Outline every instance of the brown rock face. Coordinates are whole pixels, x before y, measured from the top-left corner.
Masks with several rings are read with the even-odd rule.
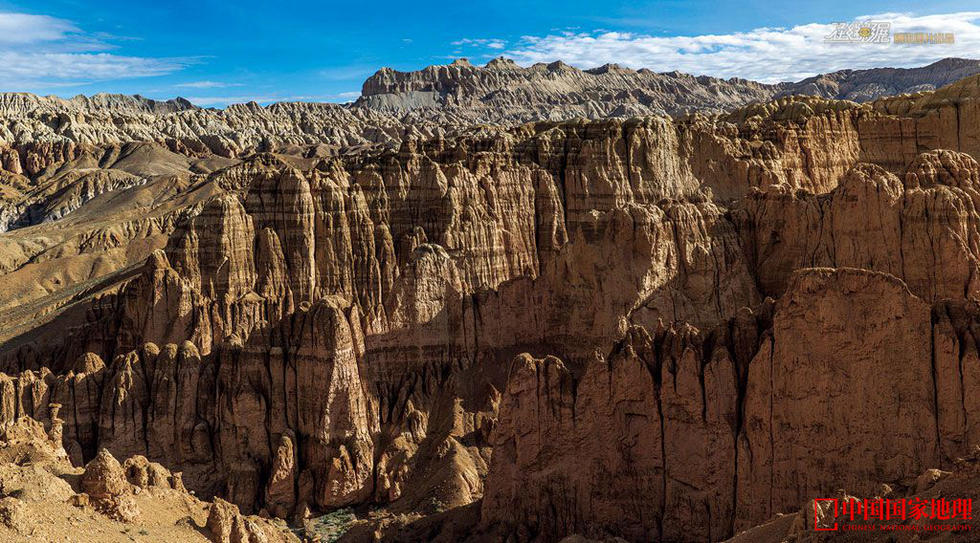
[[[106,449],[102,449],[96,457],[86,465],[85,470],[81,478],[81,486],[93,505],[102,512],[111,518],[124,522],[134,522],[140,515],[140,511],[132,496],[132,487],[126,477],[126,472],[117,460]]]
[[[797,506],[813,496],[829,496],[841,483],[866,496],[882,481],[912,480],[928,466],[948,464],[965,453],[963,431],[968,429],[961,400],[977,394],[971,370],[962,376],[953,364],[940,362],[934,345],[957,341],[949,325],[935,325],[929,305],[912,295],[902,282],[888,274],[844,268],[804,270],[794,275],[789,290],[775,306],[769,326],[765,306],[760,314],[742,313],[721,329],[700,337],[698,331],[667,330],[652,337],[640,328],[632,329],[607,358],[597,355],[577,380],[556,357],[539,360],[520,354],[513,363],[492,440],[494,453],[483,503],[484,528],[554,540],[568,533],[618,533],[630,540],[715,540]],[[750,360],[738,356],[746,347],[755,353]]]
[[[29,415],[63,457],[90,462],[82,481],[94,505],[120,518],[142,523],[136,489],[189,490],[222,499],[209,508],[208,532],[217,541],[276,540],[250,513],[300,519],[341,508],[381,507],[355,526],[367,535],[419,540],[496,539],[556,541],[571,535],[634,541],[721,540],[840,487],[865,496],[880,484],[905,484],[929,469],[946,470],[980,441],[978,350],[980,323],[980,176],[977,114],[978,78],[935,91],[860,104],[791,96],[722,114],[536,123],[435,133],[374,134],[393,145],[338,148],[363,140],[337,132],[329,153],[314,119],[265,142],[258,127],[302,118],[314,105],[240,106],[221,112],[119,99],[83,105],[119,122],[83,142],[52,140],[19,143],[0,156],[10,185],[59,186],[68,192],[43,209],[54,221],[0,234],[0,431]],[[119,144],[101,140],[178,117],[193,127],[239,122],[241,137],[200,134]],[[484,82],[458,96],[529,74],[498,64],[478,72],[463,66],[431,71],[439,89],[472,77]],[[542,69],[565,82],[655,77],[611,68],[589,75],[556,66]],[[381,74],[370,97],[415,90],[417,75]]]
[[[348,315],[342,306],[327,300],[300,309],[278,332],[285,339],[264,356],[253,344],[226,347],[217,353],[219,370],[217,387],[224,397],[232,398],[233,402],[217,412],[218,446],[228,454],[221,460],[230,464],[233,471],[230,494],[239,503],[252,507],[260,497],[259,467],[252,458],[272,459],[275,463],[273,476],[268,481],[266,492],[274,505],[283,500],[294,504],[297,477],[299,498],[324,507],[335,507],[363,501],[372,493],[373,443],[370,434],[375,423],[368,418],[368,399],[358,371],[358,353],[364,352],[360,336],[352,332],[352,322],[357,322],[357,314]],[[296,453],[307,469],[300,472],[293,458]],[[293,451],[293,431],[300,444],[299,450]],[[270,442],[280,444],[270,451]]]
[[[51,438],[57,427],[54,423],[45,431],[45,424],[28,417],[22,417],[15,421],[5,421],[0,439],[0,512],[0,538],[4,541],[56,541],[68,538],[79,541],[129,541],[131,531],[151,541],[200,542],[211,540],[221,542],[222,523],[218,522],[214,533],[209,529],[208,516],[210,511],[223,505],[232,513],[222,519],[225,524],[238,526],[230,534],[242,542],[296,542],[300,541],[283,526],[267,519],[239,514],[236,508],[224,502],[212,504],[200,501],[182,487],[179,474],[171,474],[166,468],[141,456],[130,457],[121,464],[104,448],[83,468],[72,466],[59,443]]]
[[[479,122],[538,119],[556,120],[571,117],[630,116],[681,112],[687,110],[729,109],[750,102],[792,95],[807,95],[863,102],[890,95],[931,90],[980,72],[977,60],[946,59],[924,67],[912,69],[893,69],[847,70],[820,75],[797,82],[768,85],[740,79],[723,80],[704,76],[696,77],[678,72],[656,73],[646,69],[634,70],[613,64],[582,71],[559,61],[522,68],[511,60],[500,57],[479,68],[462,59],[445,66],[431,66],[417,72],[398,72],[385,67],[364,82],[361,98],[354,105],[418,119],[430,118],[438,113],[449,119],[461,118]]]
[[[266,485],[264,501],[271,514],[283,518],[288,517],[295,505],[296,495],[297,475],[296,470],[297,462],[295,446],[295,437],[289,432],[280,437],[279,445],[276,449],[272,467],[272,473]]]
[[[766,295],[781,295],[793,270],[805,266],[849,266],[884,271],[903,279],[914,293],[928,301],[952,298],[977,298],[975,272],[978,253],[977,186],[974,181],[980,170],[972,156],[945,150],[920,154],[909,167],[904,188],[897,177],[877,167],[862,165],[851,170],[832,191],[824,195],[792,193],[781,187],[751,194],[743,204],[743,224],[751,266],[757,270],[761,289]]]
[[[577,381],[561,361],[552,357],[540,361],[523,354],[515,358],[501,403],[499,421],[491,440],[494,450],[483,506],[484,529],[522,534],[522,538],[560,539],[564,534],[579,533],[599,537],[605,533],[617,533],[630,540],[718,539],[729,533],[735,512],[734,487],[740,402],[736,362],[729,358],[731,352],[758,342],[757,327],[768,317],[744,312],[732,324],[732,336],[719,338],[728,345],[707,346],[692,327],[664,330],[652,337],[643,328],[633,328],[608,356],[595,355]]]
[[[255,518],[249,518],[241,515],[237,507],[219,498],[210,507],[210,511],[207,520],[206,528],[210,531],[210,542],[215,543],[246,543],[268,541],[289,541],[297,539],[284,537],[281,533],[264,523],[257,522]]]
[[[96,457],[86,465],[85,473],[82,478],[82,488],[90,497],[97,500],[117,497],[129,492],[130,488],[125,476],[125,472],[119,462],[107,450],[102,449]]]
[[[820,270],[797,273],[786,296],[778,303],[769,344],[764,343],[749,368],[745,397],[743,431],[739,441],[739,480],[758,482],[739,486],[737,517],[748,520],[768,517],[821,492],[830,492],[826,482],[836,478],[847,481],[847,487],[866,495],[877,481],[898,481],[933,465],[942,465],[936,428],[937,409],[934,394],[940,380],[951,378],[925,363],[932,355],[931,339],[933,335],[929,306],[910,294],[907,287],[892,276],[848,269]]]

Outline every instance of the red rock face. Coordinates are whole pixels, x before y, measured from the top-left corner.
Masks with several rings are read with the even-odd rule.
[[[372,503],[404,518],[427,517],[425,540],[461,529],[454,519],[466,517],[466,532],[480,536],[552,541],[574,533],[634,541],[720,540],[841,487],[862,494],[952,463],[980,441],[976,333],[980,252],[977,126],[950,126],[950,110],[976,115],[975,82],[966,81],[932,94],[883,100],[867,106],[797,97],[716,116],[540,123],[508,129],[476,129],[451,138],[406,137],[398,149],[365,149],[325,158],[312,148],[289,153],[224,152],[247,159],[190,164],[190,152],[105,147],[109,165],[147,152],[146,183],[92,199],[53,225],[14,230],[3,237],[3,269],[9,271],[0,302],[10,315],[0,359],[10,375],[0,378],[0,424],[28,415],[51,420],[50,403],[62,404],[64,449],[82,463],[105,449],[120,458],[140,455],[183,472],[183,483],[199,493],[224,497],[245,513],[263,512],[285,517]],[[94,146],[50,150],[35,176],[52,164],[89,160]],[[213,530],[229,534],[239,513],[218,501]],[[180,168],[185,171],[151,175],[147,166]],[[21,286],[27,276],[47,291]]]
[[[763,306],[759,315],[747,311],[705,336],[692,329],[660,331],[654,336],[634,327],[608,356],[596,355],[577,380],[558,358],[534,359],[525,354],[515,358],[501,402],[499,420],[492,438],[494,453],[483,503],[484,528],[553,539],[575,532],[597,536],[612,531],[632,540],[715,540],[797,507],[814,496],[829,496],[841,485],[869,496],[881,482],[913,479],[929,466],[949,466],[975,442],[966,401],[977,394],[974,361],[966,359],[962,375],[950,347],[958,341],[945,314],[938,317],[899,280],[889,274],[849,268],[813,268],[795,273],[787,293],[771,308]],[[756,353],[748,361],[737,353],[747,346]]]

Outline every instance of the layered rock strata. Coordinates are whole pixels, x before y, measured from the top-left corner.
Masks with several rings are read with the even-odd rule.
[[[980,440],[969,401],[976,395],[978,156],[975,116],[977,79],[926,94],[860,105],[809,98],[788,98],[722,115],[530,124],[510,129],[475,128],[455,138],[406,138],[397,149],[365,149],[335,157],[267,151],[225,161],[143,143],[98,163],[128,182],[94,198],[65,196],[66,215],[4,234],[3,331],[0,426],[26,415],[44,421],[64,419],[61,442],[76,462],[139,455],[181,471],[187,488],[226,499],[210,524],[223,535],[243,529],[232,508],[284,517],[372,503],[398,514],[444,519],[482,499],[473,534],[553,541],[573,533],[641,540],[721,540],[839,484],[863,494],[871,483],[900,480],[952,462]],[[115,147],[76,148],[38,171],[70,171]]]

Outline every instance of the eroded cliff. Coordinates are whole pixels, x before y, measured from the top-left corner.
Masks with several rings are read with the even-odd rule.
[[[362,515],[348,537],[497,538],[556,540],[574,533],[640,540],[722,540],[842,485],[857,493],[951,464],[980,441],[972,403],[977,391],[978,265],[978,80],[974,77],[937,91],[864,104],[793,97],[715,115],[532,123],[509,128],[472,127],[449,137],[408,133],[395,148],[368,147],[331,154],[302,139],[292,149],[246,141],[233,153],[166,143],[55,143],[42,155],[29,145],[6,152],[4,176],[57,195],[26,213],[49,220],[0,235],[3,271],[0,421],[64,419],[63,447],[79,465],[106,450],[119,457],[139,455],[181,471],[187,488],[234,502],[242,510],[292,519],[345,506],[381,505],[380,512]],[[211,115],[175,103],[158,106],[170,114]],[[122,103],[122,116],[154,113]]]

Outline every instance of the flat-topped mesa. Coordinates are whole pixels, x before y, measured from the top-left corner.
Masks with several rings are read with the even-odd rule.
[[[498,58],[481,67],[459,62],[443,66],[431,66],[415,72],[400,72],[385,68],[368,78],[363,85],[362,96],[354,105],[402,115],[415,111],[435,109],[452,118],[470,122],[500,122],[517,123],[540,119],[599,118],[612,116],[674,113],[686,108],[701,108],[716,111],[771,97],[774,93],[768,86],[749,81],[737,82],[707,77],[696,79],[685,74],[659,74],[646,70],[637,71],[611,64],[585,71],[558,61],[547,64],[540,63],[524,68],[508,59]]]
[[[904,69],[882,68],[834,72],[795,82],[768,84],[738,78],[722,79],[703,75],[695,76],[679,72],[657,73],[647,69],[634,70],[613,64],[582,70],[559,61],[535,64],[525,68],[501,56],[481,68],[463,61],[406,72],[384,68],[366,80],[356,106],[377,109],[398,116],[409,114],[413,120],[421,120],[438,112],[443,118],[473,122],[524,122],[537,119],[592,118],[627,115],[678,114],[694,111],[720,112],[747,104],[790,95],[805,95],[865,102],[884,96],[935,89],[965,77],[980,73],[980,62],[966,59],[946,59],[921,68]]]

